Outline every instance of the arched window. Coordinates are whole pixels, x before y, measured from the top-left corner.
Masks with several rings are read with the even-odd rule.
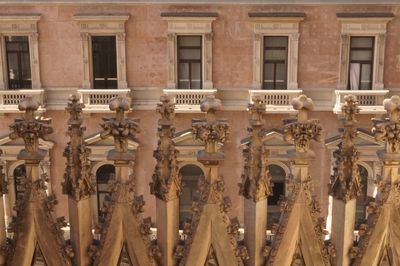
[[[285,196],[285,185],[286,173],[284,169],[280,166],[272,163],[269,167],[269,171],[271,178],[271,182],[273,194],[268,197],[268,212],[267,216],[268,222],[268,228],[271,228],[272,223],[279,221],[280,216],[280,212],[279,201],[282,196]]]
[[[362,189],[361,194],[356,200],[356,220],[355,218],[356,223],[356,227],[358,227],[366,217],[366,207],[368,195],[367,193],[368,189],[368,171],[364,166],[360,165],[358,165],[359,170],[360,174],[361,180]]]
[[[14,181],[15,195],[15,200],[22,199],[24,195],[25,191],[26,170],[25,164],[21,164],[14,169],[13,174]]]
[[[98,168],[96,172],[97,192],[97,205],[98,217],[100,218],[105,216],[105,214],[101,210],[103,206],[104,202],[106,196],[110,194],[109,190],[108,185],[109,180],[114,179],[115,175],[115,166],[110,164],[105,164]]]
[[[183,192],[180,198],[179,202],[180,216],[179,218],[181,230],[186,219],[186,218],[190,218],[192,213],[191,210],[193,200],[198,198],[197,187],[198,181],[200,176],[204,174],[201,168],[195,165],[185,165],[180,169],[180,173],[182,177],[183,188]]]

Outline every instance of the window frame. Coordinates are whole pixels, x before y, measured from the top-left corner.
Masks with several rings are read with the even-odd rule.
[[[289,46],[289,36],[276,36],[264,35],[263,38],[263,56],[262,63],[263,61],[262,88],[264,90],[277,90],[276,87],[276,78],[277,66],[279,63],[275,60],[269,59],[268,61],[265,57],[265,54],[268,49],[267,48],[266,43],[266,39],[270,37],[284,37],[287,39],[287,43],[286,47],[281,46],[279,47],[270,47],[269,46],[270,50],[286,50],[286,56],[285,60],[284,65],[286,65],[286,81],[285,79],[286,86],[285,90],[287,89],[288,79],[288,66]],[[271,64],[271,61],[274,65],[274,75],[273,84],[274,84],[272,89],[268,89],[266,86],[265,77],[265,70],[266,64],[270,63]]]
[[[178,36],[192,35],[190,36],[202,36],[202,59],[201,74],[202,81],[201,88],[204,90],[209,89],[213,89],[212,72],[212,38],[213,40],[212,22],[217,19],[218,15],[217,13],[209,12],[162,12],[161,15],[162,19],[166,21],[168,25],[167,34],[167,89],[178,89],[178,54],[177,52]]]
[[[371,67],[370,80],[371,81],[370,86],[371,87],[366,90],[372,90],[373,80],[374,59],[375,42],[376,40],[375,36],[350,36],[349,59],[349,63],[348,70],[349,68],[348,75],[348,82],[347,89],[351,91],[350,76],[350,67],[352,63],[359,63],[360,65],[360,75],[358,83],[359,84],[359,88],[361,87],[362,67],[363,64],[370,63]],[[361,38],[364,37],[372,38],[372,46],[371,48],[359,47],[352,47],[352,39],[357,38]],[[371,60],[367,61],[368,60],[352,60],[351,57],[352,51],[371,51]]]
[[[21,71],[22,67],[21,60],[22,62],[21,55],[23,54],[27,54],[29,59],[29,72],[31,72],[31,71],[30,66],[30,61],[29,54],[30,56],[29,47],[29,37],[27,36],[4,36],[5,40],[5,52],[6,56],[5,59],[7,67],[7,69],[8,89],[11,90],[31,89],[32,87],[32,80],[31,76],[32,72],[30,74],[29,86],[24,86],[22,85],[24,81],[22,78],[22,74]],[[19,77],[18,78],[18,88],[13,89],[11,85],[10,74],[9,54],[17,54],[18,58]],[[6,39],[12,37],[27,37],[27,42],[26,40],[27,46],[27,51],[11,50],[8,49],[8,43],[13,43],[9,41]],[[21,41],[17,41],[17,43],[22,43]]]
[[[23,90],[28,88],[10,89],[9,82],[8,63],[6,43],[6,37],[20,36],[24,36],[28,37],[28,46],[30,66],[31,85],[29,89],[41,89],[40,67],[39,56],[38,33],[37,24],[41,17],[41,14],[28,14],[18,13],[13,15],[4,15],[0,16],[0,86],[0,90]]]
[[[305,16],[305,13],[277,12],[249,12],[248,15],[253,21],[253,32],[254,36],[253,47],[253,73],[252,90],[261,90],[265,87],[263,86],[264,68],[264,37],[282,36],[288,37],[287,71],[286,90],[299,90],[298,81],[298,61],[299,53],[298,55],[300,31],[300,22],[304,20]]]
[[[199,90],[203,88],[203,36],[201,35],[177,35],[177,43],[176,47],[177,51],[177,88],[180,89],[186,89],[184,88],[180,88],[179,86],[180,78],[179,71],[179,67],[181,63],[189,63],[189,88],[187,89],[192,89],[191,86],[192,82],[191,75],[191,64],[194,63],[200,63],[200,86]],[[200,59],[181,59],[180,56],[180,49],[200,49],[200,53],[201,53]],[[187,46],[181,47],[179,43],[179,39],[183,37],[201,37],[200,46]]]
[[[89,13],[78,13],[74,15],[74,19],[79,23],[81,40],[83,69],[82,89],[94,89],[93,70],[92,45],[92,40],[91,36],[116,36],[116,41],[117,81],[117,89],[128,89],[126,69],[126,34],[125,25],[130,16],[128,13],[115,13],[104,15],[105,14]]]
[[[371,85],[371,90],[384,90],[383,76],[384,74],[384,59],[387,28],[387,23],[394,18],[392,13],[337,13],[336,15],[338,20],[341,24],[340,51],[340,58],[337,90],[349,90],[350,62],[350,53],[351,37],[374,37],[373,57]]]

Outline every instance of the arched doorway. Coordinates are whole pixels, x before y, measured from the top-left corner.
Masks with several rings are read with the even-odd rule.
[[[192,212],[191,209],[193,200],[198,198],[197,188],[199,177],[204,174],[200,167],[192,164],[189,164],[182,167],[179,171],[182,178],[183,187],[183,191],[179,201],[179,211],[180,209],[179,218],[179,222],[180,228],[181,230],[186,219],[191,217]]]
[[[360,173],[361,183],[362,188],[361,189],[361,195],[357,197],[356,202],[356,220],[355,218],[356,224],[356,228],[358,228],[360,224],[364,222],[364,219],[366,219],[366,207],[368,196],[368,175],[369,177],[368,171],[364,166],[360,165],[358,165],[359,173]]]
[[[25,189],[26,173],[26,169],[25,164],[20,164],[14,169],[13,174],[14,183],[15,195],[15,201],[16,201],[23,198],[24,197]]]
[[[101,210],[104,204],[105,198],[110,194],[108,184],[109,181],[115,177],[115,166],[111,164],[105,164],[98,168],[96,172],[97,194],[97,206],[98,218],[104,218],[106,214],[101,211]]]
[[[268,197],[268,205],[267,224],[267,228],[271,228],[272,224],[279,221],[281,212],[280,211],[279,201],[282,196],[285,196],[285,185],[286,173],[284,169],[280,166],[275,164],[272,164],[268,166],[271,178],[271,182],[273,194]]]

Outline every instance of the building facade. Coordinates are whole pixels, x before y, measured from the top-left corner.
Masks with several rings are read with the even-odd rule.
[[[358,135],[354,144],[360,152],[359,167],[364,192],[357,199],[357,220],[366,218],[366,202],[377,195],[376,181],[381,177],[383,165],[375,152],[384,148],[384,142],[376,140],[371,132],[372,124],[371,119],[384,115],[383,99],[400,93],[400,4],[395,2],[382,4],[355,1],[343,4],[338,1],[293,3],[289,1],[274,3],[253,1],[231,2],[227,1],[199,2],[154,1],[150,3],[138,1],[30,1],[4,1],[0,1],[0,139],[1,159],[8,184],[8,194],[4,195],[5,224],[10,224],[12,216],[16,215],[15,202],[24,192],[23,178],[26,174],[25,163],[16,156],[24,146],[23,140],[9,139],[9,127],[20,114],[18,103],[30,94],[40,105],[36,113],[51,118],[54,131],[47,140],[40,139],[39,147],[49,152],[40,164],[40,172],[47,175],[47,193],[57,196],[58,203],[54,208],[57,216],[65,216],[69,222],[68,198],[63,192],[62,185],[66,161],[62,154],[69,140],[66,136],[69,116],[65,111],[70,94],[79,95],[84,107],[85,144],[91,151],[89,156],[90,168],[96,192],[91,198],[93,228],[105,214],[101,207],[108,192],[107,184],[116,174],[114,162],[108,159],[107,153],[114,148],[113,138],[101,138],[102,117],[113,116],[107,104],[115,97],[132,97],[132,111],[127,116],[139,118],[140,133],[128,143],[129,149],[137,151],[135,162],[129,168],[136,178],[136,194],[145,197],[144,215],[152,217],[156,227],[156,198],[149,192],[156,163],[152,153],[158,147],[157,123],[159,116],[155,110],[162,94],[169,95],[175,104],[174,135],[172,139],[178,152],[177,163],[184,185],[179,204],[181,230],[191,213],[192,200],[198,197],[197,182],[206,169],[197,159],[197,152],[203,149],[203,142],[195,139],[191,130],[193,118],[203,118],[199,103],[207,96],[213,95],[223,102],[218,117],[227,119],[232,127],[229,142],[217,144],[226,155],[218,171],[225,179],[225,192],[232,200],[232,216],[237,216],[240,224],[244,225],[246,205],[239,192],[244,166],[243,148],[250,142],[248,105],[257,97],[267,106],[263,119],[266,129],[262,133],[262,141],[269,150],[268,165],[274,194],[268,197],[268,231],[280,218],[279,198],[288,194],[286,179],[293,171],[292,159],[286,155],[294,146],[285,141],[282,120],[295,117],[296,111],[292,105],[292,99],[304,94],[313,99],[315,107],[310,116],[321,120],[323,142],[310,144],[316,155],[311,163],[310,174],[314,183],[314,193],[319,203],[329,231],[332,225],[332,200],[329,196],[329,185],[335,162],[334,152],[341,140],[338,130],[345,96],[350,93],[356,96],[360,106],[358,121]]]

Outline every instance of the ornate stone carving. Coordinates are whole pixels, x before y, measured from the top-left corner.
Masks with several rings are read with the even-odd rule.
[[[85,145],[83,137],[86,128],[82,126],[82,110],[85,105],[79,102],[79,97],[75,95],[71,95],[69,99],[68,106],[65,108],[70,115],[68,122],[68,131],[67,133],[71,139],[64,151],[64,155],[67,159],[66,170],[65,170],[63,186],[63,192],[78,201],[82,198],[87,198],[96,191],[92,180],[93,178],[90,172],[90,164],[88,158],[90,151]]]
[[[374,124],[373,132],[376,140],[386,142],[386,151],[380,154],[385,157],[387,156],[394,157],[400,156],[400,102],[400,96],[393,96],[389,99],[385,99],[383,103],[384,107],[387,111],[389,117],[385,119],[373,119]]]
[[[179,175],[179,168],[177,162],[177,158],[178,152],[175,148],[172,138],[175,130],[172,126],[175,113],[174,110],[174,105],[171,101],[170,96],[164,95],[160,97],[161,102],[157,106],[157,111],[161,116],[158,122],[158,129],[159,139],[157,148],[154,152],[154,157],[156,158],[157,162],[152,179],[154,181],[150,183],[151,193],[160,199],[166,201],[177,198],[181,194],[182,190],[181,178]]]
[[[284,134],[284,139],[288,142],[294,142],[295,148],[296,153],[301,154],[312,153],[309,148],[311,139],[320,142],[322,138],[321,131],[322,133],[322,127],[318,119],[308,119],[308,112],[313,110],[314,106],[312,100],[303,94],[298,97],[294,98],[292,102],[294,109],[298,111],[297,121],[289,120],[285,121]]]
[[[8,182],[6,178],[6,176],[4,172],[4,162],[2,161],[0,161],[0,196],[1,196],[8,193]],[[3,154],[2,150],[0,150],[0,156]]]
[[[214,247],[218,257],[218,252],[226,253],[220,257],[228,261],[217,261],[222,265],[243,265],[243,260],[248,259],[247,248],[237,244],[237,240],[239,224],[237,219],[229,219],[227,212],[230,208],[231,203],[228,197],[222,198],[222,193],[224,190],[224,182],[222,177],[218,175],[218,164],[224,157],[223,153],[217,151],[217,142],[225,142],[229,131],[229,126],[226,120],[217,120],[215,112],[221,108],[221,101],[209,95],[201,104],[201,110],[207,113],[206,120],[201,120],[193,119],[192,126],[192,131],[195,138],[205,142],[205,150],[198,152],[198,161],[203,163],[205,167],[205,176],[202,176],[199,181],[198,191],[200,195],[198,201],[193,203],[192,207],[193,215],[191,220],[184,224],[184,232],[187,236],[184,246],[177,245],[175,257],[180,260],[179,265],[187,265],[194,262],[194,260],[202,260],[207,261],[207,258],[198,258],[198,248],[207,250],[208,255],[210,245]],[[211,240],[211,243],[203,243],[201,235],[205,233],[204,230],[212,230],[208,233],[219,235],[218,240]],[[229,242],[230,248],[222,248],[221,244],[215,242],[223,239]],[[192,249],[197,246],[196,250]]]
[[[347,202],[355,198],[361,194],[361,179],[358,167],[359,154],[354,145],[354,141],[357,135],[357,121],[355,116],[360,112],[357,99],[354,95],[347,95],[345,98],[345,102],[342,107],[342,111],[344,115],[343,124],[344,127],[342,135],[342,142],[338,145],[338,149],[333,153],[336,160],[336,164],[334,168],[334,173],[331,178],[330,194],[335,198]]]
[[[25,193],[23,198],[17,202],[17,216],[13,223],[13,229],[14,235],[8,261],[8,265],[24,265],[24,259],[32,260],[29,256],[35,256],[31,252],[38,243],[43,254],[46,258],[46,262],[50,264],[65,265],[71,265],[72,250],[70,246],[66,246],[63,237],[63,232],[60,228],[65,225],[62,218],[58,218],[56,223],[51,213],[53,207],[57,202],[54,195],[47,197],[45,181],[47,174],[43,176],[39,176],[39,164],[46,154],[44,150],[39,149],[39,138],[46,139],[47,135],[54,131],[50,126],[50,120],[46,120],[41,118],[35,118],[34,114],[40,105],[36,102],[34,102],[30,96],[26,96],[25,100],[18,105],[20,111],[25,111],[24,118],[16,120],[10,127],[13,131],[10,135],[10,139],[23,138],[25,145],[25,149],[19,152],[18,159],[25,160],[27,177],[25,183]],[[40,223],[36,222],[39,217]]]
[[[267,163],[268,151],[262,142],[261,135],[263,124],[263,115],[265,112],[265,106],[259,98],[253,99],[254,104],[249,104],[248,109],[250,117],[250,128],[247,129],[251,135],[251,140],[244,150],[243,152],[245,160],[244,172],[242,176],[242,182],[240,185],[240,194],[249,199],[252,199],[256,202],[267,197],[272,193]]]

